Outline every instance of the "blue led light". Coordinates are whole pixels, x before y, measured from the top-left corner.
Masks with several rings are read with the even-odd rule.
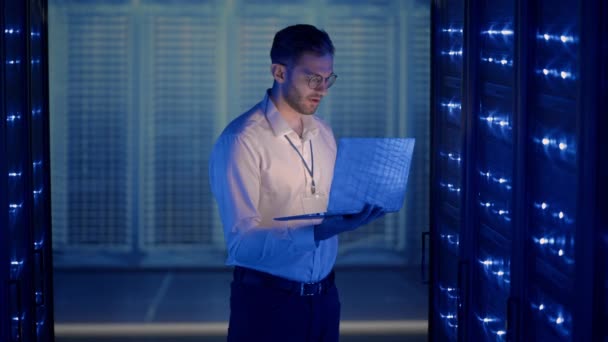
[[[489,114],[486,116],[482,116],[481,115],[480,120],[485,122],[490,126],[497,126],[501,128],[511,129],[510,123],[507,116],[500,116]]]
[[[489,181],[499,186],[503,187],[507,190],[511,190],[512,186],[510,185],[510,181],[508,178],[501,176],[495,175],[495,173],[489,170],[488,171],[484,171],[480,170],[479,173],[482,179],[482,180]]]
[[[534,202],[533,205],[534,208],[540,211],[540,213],[544,215],[548,215],[553,218],[555,223],[570,224],[574,224],[574,219],[567,213],[563,210],[557,209],[557,208],[552,211],[546,211],[551,207],[552,209],[555,205],[550,204],[545,201],[540,202]]]
[[[489,317],[483,317],[477,316],[477,319],[481,322],[485,324],[495,322],[499,320],[497,318]]]
[[[18,113],[9,113],[7,116],[6,121],[9,122],[14,122],[21,119],[21,115]]]
[[[504,286],[510,283],[510,279],[509,262],[498,258],[488,257],[478,259],[478,264],[482,265],[482,269],[486,276],[500,286]]]
[[[9,172],[8,175],[10,177],[21,177],[22,173],[20,172]]]
[[[32,31],[30,34],[31,37],[40,37],[41,35],[41,33],[36,31],[37,32]]]
[[[42,166],[42,161],[35,161],[32,163],[34,168],[38,168],[38,167]]]
[[[555,240],[551,238],[547,238],[543,237],[534,241],[541,245],[550,244],[554,244],[555,242]]]
[[[458,124],[459,124],[460,120],[461,108],[461,103],[453,100],[444,100],[440,102],[441,110],[441,112],[445,114],[448,121]]]
[[[482,315],[475,313],[476,319],[481,323],[481,327],[487,336],[491,336],[499,339],[497,340],[502,340],[502,336],[506,335],[505,334],[504,325],[504,320],[498,316],[492,315]]]
[[[31,112],[31,115],[34,116],[38,116],[42,113],[42,109],[40,108],[33,108]]]
[[[491,57],[481,57],[481,60],[488,63],[495,64],[503,66],[512,66],[513,64],[513,60],[506,57],[493,57],[489,56]]]
[[[11,65],[16,65],[21,64],[21,61],[17,59],[18,60],[8,60],[7,59],[6,64]]]
[[[556,78],[560,78],[566,80],[572,80],[576,79],[572,72],[565,70],[561,70],[549,68],[541,68],[543,69],[539,69],[535,72],[538,74],[541,74],[545,76],[550,76]]]
[[[440,186],[443,188],[447,189],[448,192],[453,192],[460,193],[461,189],[453,184],[449,183],[440,182]]]
[[[561,262],[567,265],[570,265],[574,264],[574,259],[568,256],[565,251],[571,243],[571,240],[564,235],[559,236],[555,237],[550,235],[545,235],[543,236],[532,237],[533,242],[537,245],[538,249],[545,254],[556,256],[559,260]]]
[[[439,285],[439,288],[442,293],[444,293],[447,298],[454,299],[458,299],[458,293],[457,288],[449,287],[444,287],[441,285]]]
[[[459,103],[450,101],[448,102],[443,102],[440,104],[443,108],[444,107],[448,108],[448,111],[453,112],[451,111],[456,110],[460,111],[461,109],[461,103]]]
[[[39,65],[41,62],[41,60],[39,59],[32,59],[31,62],[32,65]]]
[[[448,56],[453,56],[451,57],[458,56],[462,56],[463,54],[463,50],[461,49],[457,50],[451,50],[441,51],[441,55]]]
[[[4,31],[5,34],[12,35],[18,35],[20,33],[20,29],[10,28],[6,28]]]
[[[514,31],[510,29],[505,28],[500,30],[491,29],[483,31],[480,32],[483,34],[492,36],[495,35],[510,36],[514,34]]]
[[[33,190],[33,194],[36,196],[41,195],[43,191],[44,190],[40,189],[38,190]]]
[[[510,216],[507,214],[509,214],[509,210],[505,209],[501,209],[495,208],[496,204],[492,202],[480,200],[479,204],[481,207],[486,209],[486,211],[505,220],[505,221],[510,222],[511,220]]]
[[[447,161],[452,161],[458,163],[460,163],[462,160],[460,154],[452,152],[441,152],[440,150],[439,155],[443,158],[449,160]]]
[[[450,287],[444,287],[440,285],[439,287],[441,291],[450,292],[456,291],[456,288]]]
[[[560,156],[564,156],[564,154],[572,156],[576,154],[576,146],[573,139],[569,139],[569,138],[565,136],[559,137],[554,137],[546,135],[541,137],[534,137],[532,141],[542,146],[548,152],[553,151]]]
[[[455,321],[455,319],[447,322],[448,326],[452,328],[458,328],[458,324],[453,322],[454,321]]]
[[[531,302],[530,304],[534,312],[541,317],[560,334],[564,336],[569,336],[571,332],[571,325],[572,321],[570,313],[564,309],[565,308],[547,297],[545,298],[541,298],[538,303]]]
[[[458,246],[459,244],[459,239],[458,235],[450,234],[440,234],[440,238],[443,240],[447,241],[448,244]]]
[[[437,283],[437,287],[439,291],[440,305],[438,312],[439,316],[443,322],[445,326],[451,329],[454,329],[458,327],[458,317],[457,313],[458,305],[458,289],[454,287],[449,286],[445,286],[441,283]]]
[[[537,37],[538,40],[551,41],[556,41],[564,43],[574,43],[578,41],[578,39],[573,36],[566,34],[557,35],[546,33],[542,34],[538,34]]]
[[[493,261],[491,260],[483,260],[479,262],[485,266],[489,266],[493,264]]]
[[[441,30],[442,32],[452,34],[461,34],[463,33],[463,29],[451,28],[445,28]]]
[[[457,320],[457,315],[453,313],[441,313],[440,311],[440,316],[450,328],[456,328],[458,327]]]

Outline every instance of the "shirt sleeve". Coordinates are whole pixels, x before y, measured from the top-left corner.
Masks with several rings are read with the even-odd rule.
[[[272,227],[260,226],[261,218],[258,207],[261,183],[260,166],[260,155],[255,151],[254,146],[246,137],[234,135],[223,135],[218,140],[211,155],[209,168],[211,188],[217,202],[224,230],[224,235],[229,256],[238,262],[243,264],[258,263],[269,265],[280,263],[284,254],[304,253],[315,250],[317,246],[314,240],[314,226],[294,224],[288,227],[279,225]]]

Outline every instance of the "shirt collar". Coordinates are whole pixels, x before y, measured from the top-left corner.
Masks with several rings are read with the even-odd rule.
[[[268,89],[264,98],[261,104],[265,115],[272,129],[275,136],[279,137],[291,133],[295,133],[285,120],[283,118],[270,97],[270,89]],[[318,124],[311,115],[302,115],[303,127],[303,139],[306,140],[310,139],[318,134]]]

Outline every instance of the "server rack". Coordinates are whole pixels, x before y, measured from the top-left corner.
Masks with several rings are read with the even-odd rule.
[[[468,107],[473,116],[468,117],[468,163],[466,199],[468,204],[467,219],[472,230],[464,247],[470,250],[470,268],[468,292],[469,306],[465,319],[470,321],[463,333],[466,340],[501,340],[507,333],[506,321],[511,284],[511,257],[513,250],[513,196],[514,142],[513,131],[515,107],[515,27],[515,10],[514,1],[484,1],[468,8],[467,47],[471,57],[467,60],[468,69],[465,86],[470,92],[467,97],[469,101]]]
[[[462,219],[463,201],[462,197],[463,177],[464,118],[462,114],[463,51],[464,37],[464,1],[435,1],[432,13],[432,43],[431,50],[432,80],[431,107],[434,114],[431,118],[432,135],[431,142],[431,192],[430,221],[432,229],[431,234],[431,266],[430,281],[431,285],[429,326],[431,339],[439,341],[456,341],[458,337],[461,302],[461,286],[463,270],[465,266],[461,253],[460,243],[463,227]]]
[[[47,74],[46,4],[45,0],[13,1],[0,1],[0,26],[2,30],[0,38],[1,75],[0,80],[0,197],[0,340],[13,342],[28,341],[53,341],[53,312],[50,214],[48,110]]]
[[[606,193],[605,140],[601,133],[606,127],[606,44],[606,24],[600,24],[600,18],[606,14],[606,4],[593,1],[437,1],[432,7],[432,154],[430,336],[431,341],[457,340],[462,341],[607,341],[605,304],[608,290],[606,279]],[[461,22],[462,41],[445,38]],[[457,163],[449,165],[444,160],[455,152],[446,152],[447,145],[458,154]],[[450,92],[459,100],[457,105],[444,100]],[[459,108],[457,120],[445,115]],[[454,299],[450,310],[446,309],[446,298]],[[458,193],[457,200],[449,200],[449,192]],[[448,237],[457,236],[457,243],[450,244]],[[452,51],[457,44],[463,50]]]

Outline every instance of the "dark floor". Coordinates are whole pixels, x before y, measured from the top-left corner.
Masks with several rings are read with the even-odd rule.
[[[148,341],[157,342],[225,341],[223,333],[229,315],[228,304],[231,273],[228,269],[204,271],[198,270],[135,271],[87,270],[56,270],[54,275],[55,281],[55,317],[57,342],[116,342],[120,341],[135,342]],[[376,341],[425,341],[428,299],[427,287],[422,284],[419,273],[414,269],[393,269],[338,269],[336,279],[340,292],[342,307],[342,341],[351,342]]]

